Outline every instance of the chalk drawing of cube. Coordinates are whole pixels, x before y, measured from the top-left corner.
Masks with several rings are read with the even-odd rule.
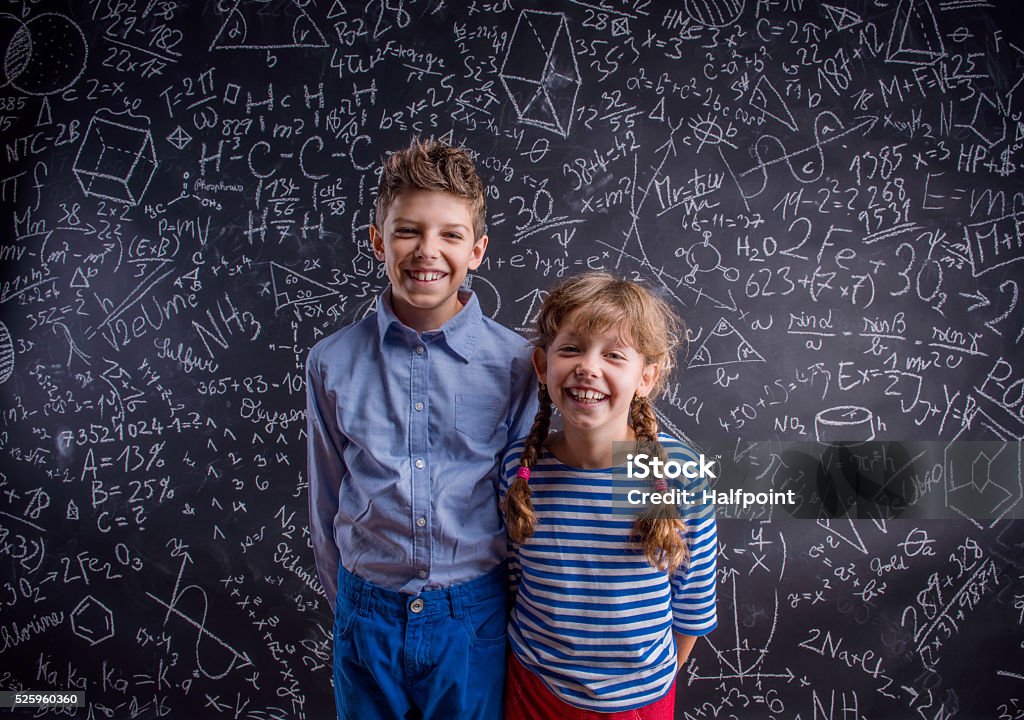
[[[154,144],[149,128],[140,128],[93,116],[73,166],[73,170],[85,194],[134,205],[139,203],[151,180],[157,166]]]
[[[567,21],[563,14],[536,10],[523,10],[518,18],[500,74],[500,78],[514,106],[520,122],[549,130],[567,138],[581,81]]]

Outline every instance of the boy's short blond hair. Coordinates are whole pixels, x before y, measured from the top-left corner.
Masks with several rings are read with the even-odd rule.
[[[424,141],[414,137],[408,148],[393,152],[384,160],[375,206],[375,222],[379,228],[383,224],[389,207],[401,193],[420,190],[441,191],[466,200],[470,203],[474,226],[474,239],[478,239],[486,232],[486,206],[484,186],[467,151],[432,139]]]

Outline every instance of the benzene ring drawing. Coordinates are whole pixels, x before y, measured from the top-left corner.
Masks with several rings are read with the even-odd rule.
[[[581,80],[566,17],[561,13],[525,9],[519,14],[500,73],[500,78],[513,104],[520,122],[552,131],[564,137],[568,137]]]
[[[946,506],[969,520],[978,527],[983,527],[982,520],[989,528],[1020,506],[1024,499],[1024,474],[1022,470],[1021,444],[1017,442],[996,441],[980,442],[959,442],[955,439],[944,448],[942,470]]]
[[[94,645],[113,637],[115,630],[113,612],[105,605],[89,594],[72,610],[69,617],[72,633]]]

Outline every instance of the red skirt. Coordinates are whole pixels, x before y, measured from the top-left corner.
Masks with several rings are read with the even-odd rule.
[[[552,692],[536,675],[521,664],[514,654],[510,653],[505,698],[505,720],[674,720],[675,682],[664,697],[648,705],[632,710],[609,712],[600,712],[578,708],[567,703]]]

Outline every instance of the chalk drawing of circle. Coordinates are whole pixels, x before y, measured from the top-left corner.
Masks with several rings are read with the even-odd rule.
[[[56,13],[43,13],[28,20],[14,34],[7,46],[4,56],[4,71],[8,84],[27,95],[43,96],[61,92],[75,83],[85,70],[88,51],[86,39],[78,25],[63,15]]]
[[[713,119],[699,120],[691,126],[694,136],[701,145],[707,144],[714,145],[720,144],[726,141],[724,132],[720,125]]]
[[[721,255],[717,248],[709,243],[701,241],[694,244],[688,251],[689,259],[694,271],[707,272],[711,271],[717,268],[721,261]]]
[[[865,442],[875,438],[873,413],[867,408],[859,406],[846,405],[824,409],[815,416],[815,427],[816,439],[821,442]]]
[[[12,78],[23,72],[25,66],[31,53],[31,35],[25,31],[25,24],[18,18],[8,13],[0,13],[0,49],[4,49],[3,67],[4,79],[2,87],[6,87]]]
[[[0,385],[9,379],[13,373],[14,367],[14,350],[13,341],[7,327],[2,323],[0,323]]]
[[[495,320],[501,308],[501,296],[495,285],[485,278],[479,275],[466,275],[465,286],[470,289],[476,294],[482,313]]]
[[[709,272],[717,268],[721,261],[721,256],[718,250],[707,241],[699,241],[691,246],[686,252],[687,259],[691,266],[691,270],[683,279],[689,284],[694,283],[698,272]]]
[[[699,24],[711,27],[723,27],[737,21],[744,8],[745,0],[685,0],[684,5],[689,17]]]

